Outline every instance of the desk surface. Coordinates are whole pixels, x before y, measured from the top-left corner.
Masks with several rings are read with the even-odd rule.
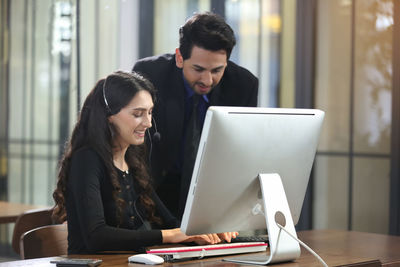
[[[7,202],[5,201],[0,201],[0,223],[11,223],[15,222],[19,215],[23,213],[28,210],[35,209],[44,208],[47,206],[34,205],[18,203]]]
[[[338,259],[343,259],[346,257],[363,260],[367,259],[378,260],[382,263],[382,266],[396,266],[400,267],[400,236],[393,236],[378,234],[350,231],[328,230],[313,230],[311,231],[303,231],[298,234],[299,238],[314,249],[323,259],[328,259],[331,264],[335,265],[335,256]]]
[[[312,248],[326,261],[329,266],[370,266],[368,267],[382,266],[391,267],[400,266],[400,237],[367,233],[332,230],[314,230],[298,232],[298,236]],[[146,266],[139,264],[129,264],[127,258],[132,254],[109,254],[107,255],[76,255],[71,257],[88,258],[99,258],[104,261],[99,267],[115,266],[113,267],[128,266],[132,267],[137,266]],[[239,264],[220,261],[223,258],[227,258],[227,256],[222,257],[212,257],[200,260],[194,260],[171,263],[164,263],[164,266],[175,266],[179,265],[194,266],[219,266],[224,267],[239,266]],[[302,253],[300,258],[293,262],[278,264],[272,266],[285,266],[289,267],[310,266],[322,266],[308,251],[302,249]],[[0,263],[0,267],[11,266],[31,266],[54,267],[56,266],[49,261],[55,257]]]

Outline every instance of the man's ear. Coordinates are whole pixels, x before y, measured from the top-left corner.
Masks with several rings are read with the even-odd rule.
[[[179,48],[176,48],[175,53],[176,66],[179,68],[183,68],[183,58],[180,52]]]

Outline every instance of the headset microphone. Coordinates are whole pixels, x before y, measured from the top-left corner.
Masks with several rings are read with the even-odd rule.
[[[154,124],[155,132],[151,138],[151,136],[149,130],[146,131],[149,137],[150,146],[149,159],[150,164],[151,164],[152,152],[153,148],[153,144],[152,139],[156,142],[158,143],[159,142],[161,138],[161,134],[158,132],[156,124],[154,118],[152,118]]]
[[[159,142],[161,140],[161,136],[159,132],[155,132],[153,135],[153,139],[155,142]]]
[[[153,117],[152,119],[154,124],[155,132],[153,135],[153,139],[155,142],[159,142],[161,139],[161,134],[158,132],[156,123]]]

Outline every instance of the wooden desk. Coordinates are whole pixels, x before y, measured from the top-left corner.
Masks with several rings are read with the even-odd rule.
[[[324,259],[329,259],[330,264],[335,264],[335,257],[342,259],[345,257],[349,257],[362,260],[369,259],[379,260],[382,264],[382,266],[392,267],[396,266],[400,267],[400,236],[393,236],[378,234],[350,231],[328,230],[314,230],[310,231],[303,231],[298,233],[299,238],[313,249]],[[304,253],[302,249],[302,256]]]
[[[11,223],[15,222],[19,215],[28,210],[41,208],[45,208],[47,206],[33,205],[25,204],[8,202],[4,201],[0,201],[0,224],[5,223]]]
[[[376,267],[380,266],[391,267],[400,266],[400,237],[391,236],[367,233],[332,230],[314,230],[298,232],[298,236],[312,248],[326,261],[329,266],[361,266]],[[75,255],[70,257],[89,258],[99,258],[104,261],[99,267],[118,267],[125,266],[133,267],[137,266],[142,267],[146,265],[138,264],[129,264],[127,258],[132,254],[110,254],[108,255]],[[222,258],[227,258],[227,256],[223,257],[212,257],[199,260],[195,260],[172,263],[164,263],[164,266],[176,266],[180,265],[201,267],[216,266],[222,267],[241,266],[237,264],[221,261]],[[297,267],[310,266],[322,266],[307,250],[302,249],[302,253],[300,258],[293,262],[277,264],[271,266]],[[0,267],[13,266],[27,266],[56,267],[49,261],[55,257],[9,262],[0,263]],[[238,257],[236,255],[229,257]]]

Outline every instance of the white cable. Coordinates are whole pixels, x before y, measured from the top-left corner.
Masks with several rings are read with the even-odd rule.
[[[282,230],[283,230],[288,234],[306,249],[321,262],[322,265],[326,267],[329,267],[323,259],[315,252],[303,242],[299,239],[293,235],[288,231],[281,225],[278,223],[276,223],[278,227]]]
[[[201,251],[200,256],[199,255],[198,259],[203,259],[205,256],[206,250],[203,248]]]
[[[288,231],[281,225],[277,222],[276,221],[277,226],[282,230],[283,230],[288,234],[306,249],[321,262],[322,265],[326,267],[329,267],[326,263],[319,255],[303,242],[299,239],[293,235]],[[265,214],[262,209],[262,205],[258,204],[254,206],[252,210],[253,214],[256,215],[260,213],[264,215],[265,217]]]

